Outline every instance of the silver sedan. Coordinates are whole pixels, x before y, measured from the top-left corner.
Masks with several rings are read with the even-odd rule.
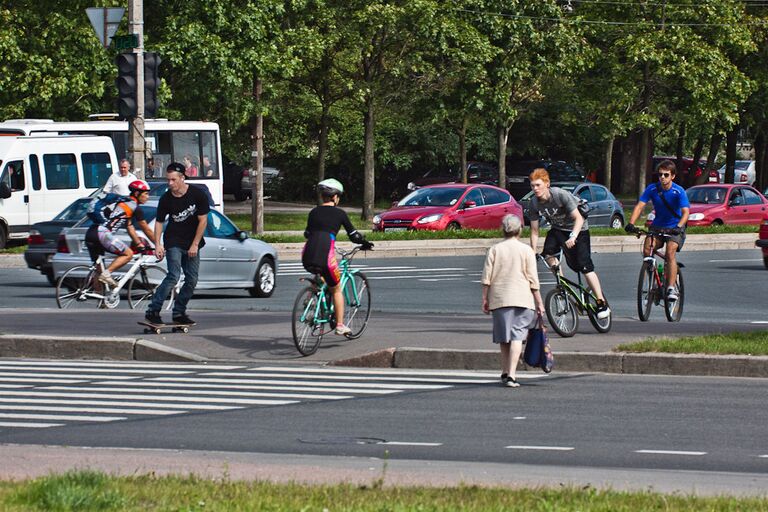
[[[238,229],[233,222],[220,212],[211,210],[208,216],[208,224],[204,235],[205,245],[200,251],[200,271],[196,290],[227,289],[246,289],[253,297],[270,297],[273,293],[276,285],[277,251],[268,243],[248,237],[246,233]],[[91,261],[85,241],[85,233],[92,222],[87,217],[60,235],[56,254],[51,261],[56,279],[69,269],[77,265],[90,265]],[[156,213],[157,201],[150,201],[143,205],[146,220],[153,226]],[[117,235],[130,245],[130,238],[125,230],[120,230]],[[113,255],[105,254],[105,260],[108,264]],[[165,269],[165,259],[158,264]],[[130,264],[121,269],[126,270]],[[142,231],[136,230],[140,236]],[[120,276],[120,270],[115,275]]]

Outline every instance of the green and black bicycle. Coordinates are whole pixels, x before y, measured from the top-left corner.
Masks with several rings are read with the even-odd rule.
[[[308,278],[300,278],[309,285],[301,290],[295,301],[292,313],[292,331],[294,343],[298,351],[305,357],[315,353],[323,337],[336,328],[336,322],[333,303],[329,288],[318,274]],[[360,270],[350,268],[351,259],[363,246],[358,246],[349,251],[336,250],[342,256],[339,265],[342,274],[340,282],[345,304],[343,322],[352,330],[345,338],[356,339],[362,335],[367,325],[371,310],[371,292],[367,277]]]
[[[551,327],[562,337],[571,337],[577,332],[580,315],[586,315],[596,330],[602,334],[610,331],[612,324],[612,313],[602,319],[597,317],[597,297],[586,285],[582,284],[581,274],[577,272],[577,283],[561,275],[560,268],[562,261],[555,265],[550,265],[543,256],[537,255],[552,273],[555,279],[555,288],[548,292],[544,300],[546,314]]]

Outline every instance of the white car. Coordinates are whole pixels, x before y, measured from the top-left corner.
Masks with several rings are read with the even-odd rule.
[[[268,243],[251,238],[223,214],[215,210],[210,210],[208,217],[208,224],[204,235],[205,245],[200,251],[200,268],[196,290],[227,289],[245,289],[254,297],[270,297],[273,293],[276,285],[277,251]],[[57,279],[69,269],[77,265],[91,265],[91,260],[85,242],[85,234],[91,222],[87,217],[74,226],[63,231],[59,238],[57,252],[52,259],[53,272]],[[157,201],[150,200],[142,206],[147,220],[152,228],[156,213]],[[130,239],[125,229],[118,231],[118,236],[130,245]],[[106,253],[105,259],[108,263],[114,257]],[[158,264],[165,269],[165,259]],[[137,229],[138,236],[144,236],[141,231]],[[115,272],[119,279],[120,271]]]
[[[735,160],[734,179],[734,184],[744,184],[753,185],[756,180],[756,175],[755,160]],[[724,164],[718,171],[720,183],[725,183],[724,179],[726,166]]]

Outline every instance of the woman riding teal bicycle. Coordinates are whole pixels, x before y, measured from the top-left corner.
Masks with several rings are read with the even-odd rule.
[[[344,298],[340,285],[341,273],[335,254],[335,240],[338,232],[343,225],[352,243],[361,244],[364,251],[373,247],[353,226],[346,212],[338,207],[339,202],[344,190],[343,186],[338,180],[331,178],[318,182],[317,189],[321,198],[322,204],[312,209],[308,217],[307,225],[304,235],[307,240],[302,252],[302,264],[308,272],[320,275],[325,281],[331,291],[336,321],[335,333],[339,335],[350,335],[351,329],[343,323],[344,314]]]

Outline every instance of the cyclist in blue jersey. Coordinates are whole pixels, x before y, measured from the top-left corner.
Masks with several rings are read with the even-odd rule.
[[[628,233],[635,233],[638,229],[634,224],[641,215],[646,204],[652,201],[654,208],[655,216],[650,227],[650,231],[667,235],[666,237],[647,237],[642,251],[645,257],[649,257],[653,250],[661,248],[666,243],[665,255],[666,259],[666,283],[675,283],[677,279],[678,267],[676,260],[676,253],[681,250],[685,239],[685,227],[688,221],[690,204],[684,189],[673,181],[676,173],[676,164],[670,160],[664,160],[657,167],[659,182],[650,184],[641,195],[625,228]],[[674,286],[668,286],[666,293],[668,301],[675,301],[678,297]],[[651,239],[655,240],[655,247],[651,247]]]

